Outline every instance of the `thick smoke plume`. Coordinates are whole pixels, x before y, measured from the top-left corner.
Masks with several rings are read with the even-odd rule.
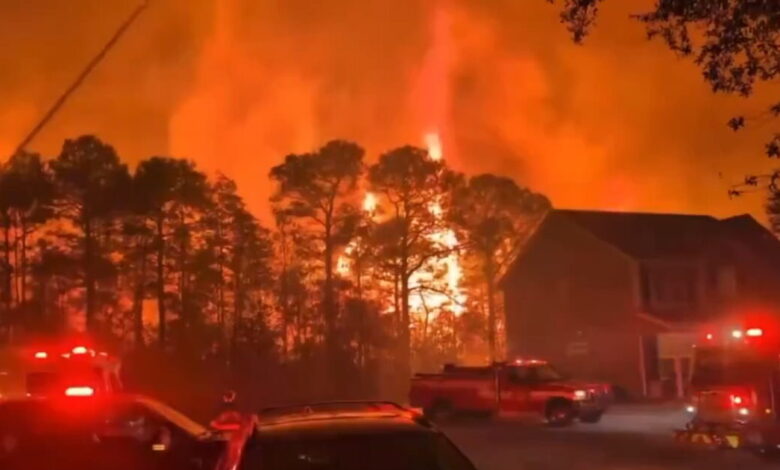
[[[762,103],[712,95],[693,64],[674,57],[661,44],[647,42],[642,28],[627,17],[647,5],[646,1],[606,2],[596,31],[583,47],[574,45],[558,21],[556,9],[543,0],[375,0],[157,0],[32,147],[47,154],[55,153],[64,137],[95,132],[133,161],[163,152],[194,159],[203,168],[233,176],[256,213],[267,214],[268,170],[287,153],[306,151],[336,137],[358,141],[373,155],[402,143],[425,145],[425,135],[438,132],[450,164],[464,172],[500,172],[549,195],[557,207],[706,212],[724,215],[760,208],[759,198],[728,202],[727,185],[763,165],[760,130],[733,135],[724,125],[731,115],[759,108]],[[13,0],[0,3],[0,149],[6,155],[134,5],[136,0]]]

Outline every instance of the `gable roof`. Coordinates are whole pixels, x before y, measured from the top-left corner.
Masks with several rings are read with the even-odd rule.
[[[720,223],[726,234],[739,240],[761,256],[764,261],[777,268],[780,269],[780,240],[752,217],[746,214],[736,216],[721,220]]]
[[[562,217],[584,229],[603,241],[613,246],[629,256],[638,259],[648,259],[672,256],[690,256],[698,254],[711,241],[722,238],[721,222],[714,217],[703,215],[593,211],[568,210],[553,210],[555,216]]]

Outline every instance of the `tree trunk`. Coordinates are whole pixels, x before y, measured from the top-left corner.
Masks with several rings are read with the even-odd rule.
[[[12,329],[11,322],[12,292],[12,277],[10,253],[10,221],[7,214],[3,214],[4,232],[4,260],[2,268],[2,286],[3,290],[2,294],[2,298],[4,305],[4,313],[0,318],[0,328],[5,327],[5,337],[3,338],[6,342],[10,342]]]
[[[401,276],[400,296],[401,306],[401,322],[399,334],[399,352],[398,356],[399,360],[398,369],[400,377],[401,383],[406,384],[411,376],[411,340],[410,329],[409,282],[409,276],[406,272],[406,260],[403,260],[402,265],[403,273]]]
[[[187,250],[188,249],[187,242],[188,237],[183,210],[179,210],[179,222],[181,233],[179,241],[179,254],[178,252],[180,274],[179,281],[180,307],[181,315],[185,329],[191,327],[192,320],[190,312],[188,289],[188,273],[186,268]]]
[[[225,311],[225,297],[224,293],[225,289],[224,272],[224,251],[221,222],[217,219],[216,232],[218,247],[218,264],[219,270],[218,293],[218,304],[217,309],[218,321],[220,329],[220,334],[223,340],[226,332]]]
[[[241,327],[244,302],[244,293],[242,276],[239,268],[234,270],[234,294],[233,319],[232,332],[230,340],[230,350],[231,364],[234,369],[235,370],[238,353],[238,339]]]
[[[147,256],[146,247],[146,243],[142,241],[141,256],[141,261],[139,277],[136,281],[134,296],[133,313],[134,335],[134,341],[136,348],[140,349],[144,346],[143,327],[143,314],[144,288],[146,279],[146,260]]]
[[[92,226],[92,222],[89,217],[85,217],[84,224],[84,231],[85,245],[83,261],[84,278],[85,282],[86,294],[85,322],[87,331],[92,331],[94,327],[95,307],[95,284],[93,272],[93,255],[94,245]]]
[[[157,292],[158,314],[158,340],[160,348],[164,348],[166,343],[166,332],[167,334],[166,319],[165,288],[164,271],[165,252],[164,230],[164,219],[162,214],[159,214],[156,221],[157,231],[157,260],[156,264],[157,274]]]
[[[20,279],[20,302],[26,302],[27,274],[27,239],[28,233],[26,224],[23,217],[20,219],[21,229],[21,263],[19,271]]]
[[[329,215],[326,220],[325,235],[324,264],[325,272],[324,295],[325,338],[327,367],[329,380],[328,380],[331,391],[335,393],[338,384],[337,375],[337,356],[338,348],[336,336],[336,311],[334,299],[333,276],[333,242],[331,238],[331,223]]]
[[[496,318],[495,303],[494,269],[491,255],[486,258],[485,275],[488,316],[488,343],[491,362],[496,360],[496,326],[497,320]]]

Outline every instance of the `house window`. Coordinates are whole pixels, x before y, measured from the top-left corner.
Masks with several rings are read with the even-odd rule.
[[[650,305],[658,307],[667,307],[690,306],[696,304],[698,299],[697,290],[697,272],[694,268],[675,266],[658,266],[646,270],[641,279],[643,296]]]
[[[718,295],[722,298],[727,299],[734,298],[737,294],[737,280],[736,269],[732,266],[722,266],[717,269],[716,276],[716,287]]]

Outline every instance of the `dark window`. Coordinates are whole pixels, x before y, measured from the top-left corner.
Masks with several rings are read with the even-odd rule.
[[[646,271],[642,280],[643,297],[647,297],[651,306],[663,308],[670,307],[692,306],[696,304],[698,300],[697,283],[698,277],[696,269],[690,267],[670,266],[655,266]]]
[[[692,379],[692,383],[698,386],[729,385],[748,382],[765,381],[770,376],[770,372],[776,364],[772,361],[768,360],[752,349],[704,348],[698,348],[695,355]]]
[[[530,368],[526,366],[513,366],[508,368],[507,373],[507,378],[510,383],[526,383],[530,381],[531,377]]]
[[[544,364],[533,367],[531,370],[531,380],[538,382],[547,382],[563,380],[564,379],[563,375],[550,365],[548,364]]]
[[[437,433],[385,433],[367,434],[290,437],[284,439],[260,438],[248,445],[240,470],[282,469],[289,470],[363,470],[368,468],[375,470],[474,470],[472,464],[443,436]]]

